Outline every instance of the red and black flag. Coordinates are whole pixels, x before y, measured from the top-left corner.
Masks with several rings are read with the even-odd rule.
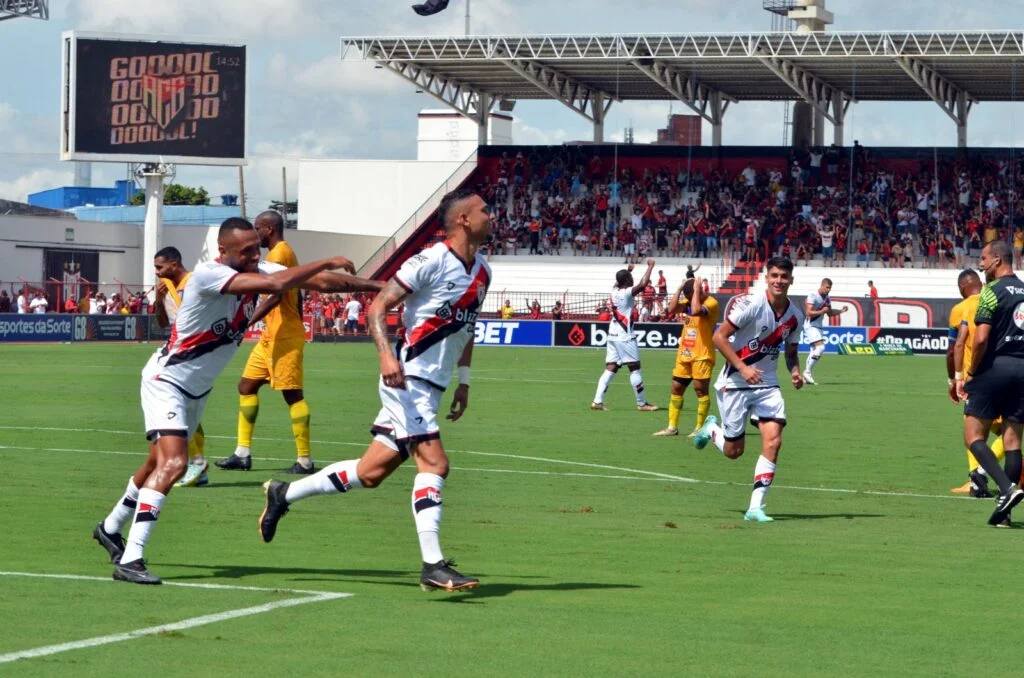
[[[426,0],[423,4],[413,5],[412,8],[415,12],[421,16],[430,16],[440,12],[446,9],[450,0]]]

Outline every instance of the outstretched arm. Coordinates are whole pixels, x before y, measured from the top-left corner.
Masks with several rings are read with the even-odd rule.
[[[386,318],[387,312],[400,304],[406,297],[408,293],[399,283],[392,279],[384,287],[371,304],[367,313],[368,330],[375,343],[380,361],[381,375],[386,386],[397,388],[405,388],[404,372],[401,365],[392,351],[388,338]]]
[[[277,271],[271,274],[253,273],[239,273],[230,279],[221,290],[221,294],[278,294],[297,287],[316,275],[322,272],[340,268],[354,273],[354,267],[351,261],[344,257],[334,257]]]
[[[654,259],[648,259],[647,264],[647,268],[644,274],[636,285],[632,288],[631,293],[634,297],[642,291],[650,282],[651,274],[653,270],[655,263]]]
[[[299,286],[304,289],[328,293],[343,292],[378,291],[384,288],[386,282],[361,278],[348,274],[325,271],[317,274]]]

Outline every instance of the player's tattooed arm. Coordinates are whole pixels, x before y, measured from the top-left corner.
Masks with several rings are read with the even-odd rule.
[[[365,279],[350,274],[331,272],[321,272],[304,283],[301,288],[325,293],[344,292],[378,291],[384,288],[385,282]]]
[[[385,385],[395,388],[404,388],[404,374],[401,365],[391,349],[387,333],[387,324],[386,319],[388,311],[396,307],[404,300],[408,292],[392,278],[383,288],[371,304],[367,313],[368,330],[375,343],[380,361],[381,375]]]

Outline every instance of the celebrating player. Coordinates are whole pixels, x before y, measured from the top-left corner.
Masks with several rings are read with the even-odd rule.
[[[125,492],[109,514],[93,531],[93,538],[106,549],[114,565],[113,579],[142,584],[161,584],[161,580],[147,570],[142,552],[169,492],[185,471],[189,439],[194,435],[213,384],[240,345],[260,294],[278,294],[299,286],[327,292],[379,289],[381,284],[328,270],[342,268],[354,273],[354,265],[342,256],[288,269],[260,261],[259,238],[249,221],[232,217],[222,224],[218,233],[219,259],[199,264],[185,285],[182,304],[172,326],[170,340],[150,358],[142,372],[141,397],[147,438],[150,442],[148,458],[129,481]],[[133,513],[134,517],[126,544],[121,535],[122,526]]]
[[[736,296],[727,307],[725,320],[713,336],[714,344],[727,361],[715,384],[718,406],[723,419],[720,427],[715,416],[710,415],[693,440],[696,448],[701,450],[711,440],[730,459],[739,458],[745,451],[745,429],[748,415],[756,414],[762,440],[762,452],[755,465],[753,491],[744,520],[769,523],[773,519],[764,513],[765,497],[773,481],[782,440],[782,430],[786,423],[785,406],[777,376],[778,355],[783,351],[794,388],[799,389],[804,383],[799,367],[798,346],[801,313],[788,297],[788,290],[792,283],[793,262],[787,258],[774,256],[766,264],[767,294]]]
[[[158,282],[155,293],[155,308],[157,320],[160,327],[165,328],[172,326],[182,304],[182,293],[191,274],[183,265],[180,251],[173,247],[166,247],[155,253],[154,266]],[[209,483],[207,472],[208,464],[205,459],[205,434],[201,423],[197,423],[195,432],[188,442],[188,466],[184,475],[176,484],[181,487],[204,486]]]
[[[846,306],[835,310],[831,309],[831,300],[829,296],[833,283],[831,279],[825,277],[821,282],[819,289],[806,297],[805,302],[804,332],[806,341],[811,347],[806,363],[803,378],[806,383],[813,385],[817,383],[813,378],[812,373],[814,366],[821,358],[825,350],[824,339],[821,329],[825,318],[839,315],[847,310]]]
[[[591,410],[608,410],[603,401],[606,391],[621,366],[626,365],[630,374],[630,382],[634,390],[638,411],[656,411],[658,406],[646,402],[638,346],[633,331],[633,313],[635,306],[635,296],[644,290],[649,283],[655,261],[649,258],[646,270],[640,281],[635,286],[632,275],[633,265],[616,273],[616,283],[611,294],[611,311],[612,317],[609,324],[606,354],[606,369],[600,377],[594,399],[591,404]]]
[[[972,360],[966,371],[964,385],[958,389],[960,397],[966,397],[964,439],[975,458],[1001,490],[995,509],[988,521],[991,526],[1010,527],[1011,510],[1024,499],[1024,492],[1018,486],[1022,469],[1021,434],[1024,417],[1024,323],[1019,319],[1024,305],[1024,283],[1013,273],[1011,248],[1004,240],[994,240],[981,249],[980,267],[989,281],[980,294],[976,316]],[[986,442],[993,420],[1003,416],[1002,436],[1005,448],[1005,473]]]
[[[971,365],[975,327],[975,321],[982,284],[979,275],[974,271],[969,269],[961,272],[958,278],[958,287],[963,300],[953,307],[950,314],[949,325],[950,339],[946,357],[949,396],[954,403],[960,404],[958,391],[963,389],[965,365]],[[973,497],[982,498],[989,498],[993,496],[988,487],[988,476],[968,449],[966,451],[969,471],[968,482],[952,491],[957,494],[969,494]],[[1003,459],[1004,449],[1001,437],[1001,420],[997,419],[993,422],[991,432],[998,436],[991,446],[997,459]]]
[[[301,303],[298,290],[292,289],[273,299],[276,305],[267,315],[264,329],[258,343],[252,349],[238,385],[239,399],[238,433],[236,449],[232,455],[216,462],[218,467],[227,470],[251,470],[251,449],[253,433],[259,409],[259,390],[266,383],[273,389],[281,392],[288,407],[298,458],[288,473],[307,474],[316,471],[310,455],[310,411],[303,392],[303,359],[306,332],[302,318]],[[257,216],[255,223],[261,246],[269,249],[266,261],[291,268],[298,265],[298,259],[289,244],[283,239],[284,223],[282,216],[277,211],[265,211]]]
[[[685,313],[673,373],[667,428],[652,434],[656,436],[678,436],[678,425],[686,388],[692,380],[697,399],[697,425],[689,437],[695,437],[696,433],[703,425],[710,409],[710,399],[708,388],[715,361],[715,355],[712,339],[715,325],[719,317],[719,308],[717,300],[708,294],[707,286],[700,277],[685,280],[676,291],[668,305],[668,313],[670,317],[680,312]],[[680,303],[681,296],[684,303]]]
[[[362,488],[376,488],[412,455],[418,468],[412,487],[412,509],[423,561],[420,582],[424,589],[462,590],[479,586],[479,580],[460,574],[443,555],[438,541],[442,507],[441,492],[449,471],[448,459],[440,437],[437,414],[440,401],[458,363],[458,383],[447,419],[458,421],[467,409],[475,322],[491,279],[490,267],[477,249],[490,238],[491,218],[485,201],[474,192],[462,188],[445,195],[438,209],[448,239],[408,259],[371,305],[367,315],[369,330],[378,350],[381,372],[379,391],[382,407],[370,431],[375,436],[361,458],[333,463],[313,475],[290,483],[272,480],[265,483],[266,504],[258,524],[264,542],[273,540],[279,521],[292,503],[314,495],[343,493]],[[386,312],[404,303],[405,336],[392,348],[387,339]]]

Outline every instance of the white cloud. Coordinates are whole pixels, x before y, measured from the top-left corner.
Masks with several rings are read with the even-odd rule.
[[[49,169],[34,169],[28,173],[18,177],[11,181],[0,181],[0,197],[21,202],[27,201],[28,194],[56,187],[65,186],[71,184],[74,172],[68,171],[60,171]]]
[[[275,64],[277,71],[300,88],[316,92],[378,94],[408,93],[412,91],[413,86],[396,75],[385,70],[375,68],[372,62],[347,59],[343,60],[337,55],[332,55],[309,64],[298,65],[284,64]]]
[[[202,34],[236,38],[263,37],[291,38],[327,31],[342,14],[339,4],[325,0],[306,0],[299,2],[287,0],[178,0],[169,3],[165,0],[80,0],[71,5],[73,15],[77,18],[76,27],[83,29],[142,33],[196,35],[198,26]]]

